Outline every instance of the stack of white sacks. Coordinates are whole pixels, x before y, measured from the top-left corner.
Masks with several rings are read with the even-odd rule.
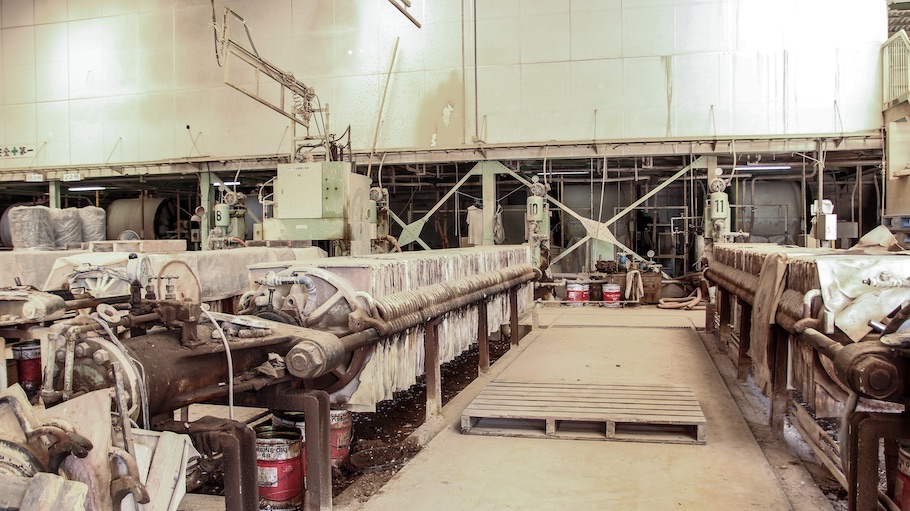
[[[104,209],[92,206],[77,208],[55,209],[44,206],[17,206],[9,210],[9,224],[13,247],[17,249],[66,249],[68,244],[104,240],[106,235],[106,215]]]

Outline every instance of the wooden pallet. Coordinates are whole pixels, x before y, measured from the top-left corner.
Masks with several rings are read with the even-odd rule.
[[[462,413],[462,433],[491,436],[627,441],[664,443],[705,444],[707,423],[690,385],[607,384],[495,381],[489,384]]]

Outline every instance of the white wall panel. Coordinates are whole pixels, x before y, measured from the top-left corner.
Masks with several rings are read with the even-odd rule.
[[[401,41],[387,101],[379,147],[456,146],[471,141],[475,126],[474,5],[477,19],[477,108],[482,138],[491,143],[580,139],[785,134],[873,129],[880,124],[879,46],[886,34],[885,3],[865,0],[507,0],[414,0],[410,11],[425,25],[419,30],[385,0],[230,0],[226,3],[247,20],[260,55],[316,89],[324,103],[331,103],[332,132],[339,134],[351,123],[354,147],[370,147],[387,69],[396,37]],[[47,161],[75,164],[184,157],[193,150],[187,123],[199,137],[198,153],[216,156],[267,154],[289,145],[284,118],[223,84],[223,70],[215,63],[210,1],[196,0],[3,0],[0,4],[0,99],[4,105],[28,105],[31,117],[13,108],[13,120],[3,118],[3,140],[9,143],[22,122],[31,137],[53,132],[47,127],[62,121]],[[231,20],[231,36],[247,45],[242,23]],[[234,77],[252,84],[251,71]],[[36,110],[35,103],[53,102]]]
[[[36,144],[37,140],[36,135],[36,109],[34,104],[20,104],[18,105],[8,105],[3,108],[2,113],[5,128],[4,143],[9,145],[22,144]]]
[[[67,21],[67,0],[34,0],[34,22],[37,24],[43,24],[63,22]]]
[[[622,56],[622,10],[618,5],[607,8],[602,6],[611,2],[588,2],[584,4],[584,9],[576,6],[577,2],[573,1],[571,16],[571,60],[580,60],[617,58]]]
[[[34,12],[33,5],[31,0],[3,0],[0,4],[0,27],[5,28],[27,26],[34,24]]]
[[[522,0],[472,0],[476,5],[477,19],[485,19],[508,18],[519,16]]]
[[[619,59],[593,60],[572,62],[570,70],[571,74],[571,87],[569,95],[570,104],[571,126],[570,138],[580,140],[597,138],[602,139],[620,139],[623,135],[623,62],[620,58]],[[594,113],[597,109],[596,130],[596,137]]]
[[[789,11],[789,6],[799,3],[786,0],[741,0],[735,3],[736,17],[735,31],[736,35],[736,43],[735,50],[739,51],[758,50],[780,50],[784,48],[784,35],[787,28],[785,18],[781,13]],[[800,31],[807,31],[806,26]],[[828,31],[834,28],[828,26]]]
[[[3,70],[4,80],[4,104],[10,104],[28,103],[35,100],[35,58],[34,28],[30,26],[6,29],[2,31]]]
[[[672,123],[672,118],[668,116],[667,89],[667,66],[670,59],[662,57],[649,57],[645,58],[625,59],[623,69],[623,103],[624,137],[650,138],[667,136],[667,128],[668,122]]]
[[[727,75],[721,73],[724,54],[716,53],[681,55],[673,57],[673,98],[676,133],[685,137],[728,132],[729,128],[728,117],[724,118],[722,112],[728,114],[730,101],[730,85]]]
[[[456,68],[462,68],[462,26],[460,22],[449,22],[447,23],[439,23],[427,26],[427,31],[423,49],[426,70],[434,70]]]
[[[35,98],[36,102],[50,101],[67,100],[69,96],[69,76],[68,61],[64,60],[59,62],[39,63],[35,65]]]
[[[374,26],[365,30],[350,29],[337,32],[334,39],[334,65],[333,76],[355,76],[373,74],[379,72],[378,63],[380,59],[380,50],[378,42],[378,28]],[[399,46],[399,52],[396,58],[396,69],[403,71],[418,70],[422,67],[420,56],[416,50],[422,43],[420,35],[414,35],[407,41]],[[388,63],[391,57],[393,45],[383,52],[385,56],[384,60]]]
[[[507,66],[485,66],[477,69],[478,89],[478,100],[479,120],[482,139],[489,143],[521,140],[521,115],[522,71],[521,66],[516,64]]]
[[[43,24],[34,26],[34,60],[38,63],[54,63],[67,61],[69,56],[68,43],[68,26],[64,23],[54,23],[52,24]]]
[[[848,49],[844,49],[839,52],[839,59],[842,101],[840,103],[844,126],[844,131],[849,132],[865,129],[866,126],[875,126],[882,122],[881,114],[877,108],[870,108],[869,98],[879,98],[882,90],[882,79],[880,69],[880,48],[878,44],[870,44]]]
[[[102,27],[103,35],[102,80],[105,96],[115,96],[127,94],[134,94],[140,91],[139,78],[139,63],[137,59],[137,15],[132,15],[104,18]]]
[[[174,124],[175,114],[174,91],[148,93],[137,103],[136,114],[136,122],[138,123],[139,157],[141,161],[166,159],[176,156]],[[231,129],[227,122],[225,122],[225,127]],[[248,146],[241,146],[242,150]]]
[[[332,122],[335,126],[351,124],[352,128],[352,140],[356,147],[370,147],[372,140],[380,103],[381,89],[384,83],[384,79],[380,83],[380,77],[376,75],[367,75],[348,79],[334,80],[334,95],[336,99],[331,105],[332,117]],[[339,129],[337,133],[343,131]]]
[[[623,44],[622,49],[624,57],[631,58],[637,57],[671,55],[675,50],[675,14],[674,9],[663,6],[646,6],[636,1],[631,8],[624,5],[623,12]]]
[[[70,101],[70,155],[71,161],[80,163],[99,162],[104,162],[107,156],[104,152],[104,127],[103,123],[104,113],[104,98],[89,98],[85,99],[75,100]]]
[[[521,62],[521,19],[516,15],[508,17],[482,18],[477,19],[477,61],[479,66],[506,65]]]
[[[520,51],[522,63],[532,63],[566,61],[570,60],[570,44],[571,36],[569,4],[568,0],[534,1],[526,0],[521,3],[520,36],[521,47]]]
[[[99,18],[104,15],[104,7],[107,0],[69,0],[68,5],[67,14],[70,21],[89,19]]]
[[[136,95],[116,96],[104,98],[103,111],[104,145],[103,150],[105,161],[116,162],[134,162],[140,160],[139,149],[142,142],[139,136],[139,132],[142,121],[138,116],[141,97]]]
[[[295,77],[307,83],[313,79],[332,77],[334,73],[335,43],[335,37],[331,34],[309,34],[305,33],[301,35],[294,35],[293,46],[295,56],[292,66],[287,70],[294,73]]]
[[[521,136],[523,140],[562,140],[571,127],[571,117],[569,109],[570,75],[570,64],[566,62],[559,63],[525,64],[521,65]]]
[[[103,27],[101,19],[91,19],[89,20],[70,22],[68,29],[70,98],[75,99],[102,96],[104,88],[103,77]]]
[[[387,97],[378,147],[406,147],[413,144],[413,140],[424,147],[455,146],[463,143],[464,123],[463,124],[462,79],[460,70],[451,69],[428,72],[400,73],[395,75]]]
[[[104,16],[117,16],[135,13],[137,9],[138,4],[145,0],[104,0],[102,10]]]
[[[838,98],[835,93],[839,77],[837,57],[837,51],[833,49],[825,50],[799,50],[788,53],[788,61],[790,68],[788,87],[792,87],[794,105],[792,110],[798,114],[797,125],[789,127],[791,131],[812,133],[839,132],[841,123],[836,114],[834,104]]]
[[[725,2],[702,2],[700,3],[682,4],[676,7],[675,29],[675,51],[679,54],[731,51],[730,42],[731,26],[728,14],[730,4]]]

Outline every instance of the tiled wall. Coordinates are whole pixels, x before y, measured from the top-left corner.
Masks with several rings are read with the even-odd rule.
[[[425,26],[418,30],[385,0],[246,0],[227,3],[246,19],[261,55],[315,88],[323,104],[330,103],[332,132],[339,133],[351,123],[355,147],[370,147],[394,39],[401,41],[384,111],[379,147],[444,147],[470,143],[478,125],[480,138],[490,143],[538,141],[838,132],[877,128],[880,122],[879,45],[887,36],[884,0],[476,0],[477,53],[476,80],[478,118],[475,123],[474,6],[472,0],[412,0],[412,10]],[[204,155],[231,156],[287,152],[290,138],[284,118],[224,85],[214,55],[210,2],[195,0],[1,0],[0,11],[0,146],[25,145],[37,151],[24,158],[0,157],[0,167],[143,161]],[[241,24],[232,22],[232,36],[243,39]],[[217,22],[224,2],[217,1]]]

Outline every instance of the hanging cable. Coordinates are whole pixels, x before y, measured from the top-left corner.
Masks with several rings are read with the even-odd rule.
[[[234,405],[233,366],[231,350],[225,334],[222,328],[208,310],[207,304],[203,304],[200,310],[211,322],[218,333],[224,346],[226,355],[228,372],[227,380],[228,392],[229,419],[234,421]]]
[[[86,316],[101,325],[109,337],[111,341],[121,352],[127,359],[137,377],[137,386],[139,387],[140,401],[140,406],[144,429],[150,429],[150,421],[148,403],[148,395],[145,383],[145,372],[144,367],[138,361],[131,357],[125,347],[110,327],[107,322],[98,317],[96,312]],[[139,366],[142,368],[140,372]]]

